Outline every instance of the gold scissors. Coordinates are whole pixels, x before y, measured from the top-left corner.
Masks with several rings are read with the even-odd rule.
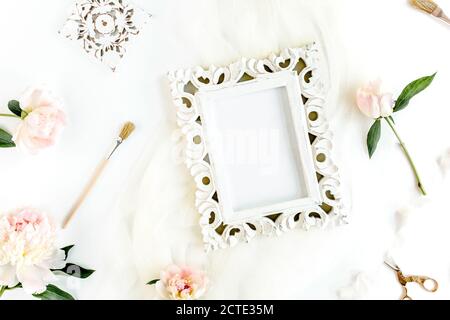
[[[414,300],[407,294],[407,283],[416,283],[420,285],[425,291],[430,292],[436,292],[438,289],[438,283],[435,279],[425,276],[419,276],[415,275],[405,276],[400,269],[396,264],[392,264],[385,261],[384,263],[390,268],[396,272],[399,283],[403,286],[403,293],[400,300]]]

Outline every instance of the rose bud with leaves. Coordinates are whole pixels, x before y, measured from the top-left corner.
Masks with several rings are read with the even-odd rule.
[[[393,94],[381,91],[381,82],[377,81],[359,89],[356,96],[357,105],[363,114],[375,120],[368,133],[367,138],[367,146],[370,159],[375,151],[381,136],[381,120],[385,120],[394,133],[400,144],[400,146],[410,164],[417,181],[417,186],[422,194],[427,195],[415,165],[407,149],[396,128],[392,115],[408,106],[411,99],[416,95],[427,88],[432,82],[436,74],[420,78],[408,84],[403,90],[397,100],[393,100]]]

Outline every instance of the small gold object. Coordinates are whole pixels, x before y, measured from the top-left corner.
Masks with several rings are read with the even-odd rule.
[[[450,19],[446,16],[444,12],[436,3],[431,0],[411,0],[412,5],[419,9],[440,19],[444,21],[449,24],[450,24]]]
[[[107,158],[109,160],[121,144],[134,132],[135,128],[135,127],[134,123],[130,122],[126,122],[123,126],[118,138],[116,140],[116,144],[115,146]]]
[[[119,135],[122,140],[126,140],[133,132],[135,130],[135,126],[132,122],[128,122],[126,123],[125,123],[121,131],[120,135]]]
[[[397,276],[399,282],[403,288],[403,293],[400,300],[414,300],[407,294],[407,283],[415,283],[420,285],[425,291],[432,293],[438,291],[438,282],[434,279],[426,276],[422,276],[412,275],[405,276],[400,269],[395,263],[389,263],[385,261],[384,263],[391,269],[396,272]],[[428,283],[432,286],[427,287],[426,283]]]

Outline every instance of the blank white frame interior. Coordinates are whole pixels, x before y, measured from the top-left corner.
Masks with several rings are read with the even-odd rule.
[[[245,82],[229,88],[207,87],[201,89],[198,98],[200,116],[203,120],[205,142],[210,154],[213,179],[216,185],[224,223],[230,224],[291,208],[302,210],[311,206],[321,204],[319,187],[315,172],[305,115],[301,110],[303,106],[297,75],[293,72],[281,72],[255,82]]]
[[[341,197],[339,175],[331,156],[331,138],[323,108],[326,94],[318,69],[318,51],[315,44],[300,48],[286,49],[279,55],[272,55],[266,59],[243,59],[227,67],[219,68],[213,66],[207,70],[200,67],[170,73],[171,87],[177,111],[178,124],[186,140],[185,159],[197,186],[196,205],[199,211],[203,237],[207,250],[232,246],[241,241],[248,241],[259,234],[271,235],[278,234],[301,225],[306,229],[323,226],[330,221],[345,222],[346,215]]]

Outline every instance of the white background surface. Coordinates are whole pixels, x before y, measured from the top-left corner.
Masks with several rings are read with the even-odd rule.
[[[73,0],[16,0],[3,2],[0,11],[0,103],[4,112],[8,100],[18,97],[28,85],[46,82],[64,100],[69,123],[58,146],[35,157],[23,155],[17,150],[0,149],[0,212],[24,205],[40,206],[62,220],[97,163],[108,149],[123,122],[130,119],[137,124],[137,132],[118,152],[69,230],[61,233],[61,245],[77,243],[70,260],[98,270],[91,279],[84,281],[65,281],[60,284],[80,299],[149,299],[155,297],[154,289],[143,284],[157,277],[160,269],[172,261],[200,261],[194,253],[202,246],[193,203],[194,186],[184,166],[173,162],[175,118],[165,74],[170,70],[198,65],[225,65],[242,56],[264,57],[285,47],[301,45],[314,40],[323,45],[328,59],[332,91],[327,112],[336,137],[335,152],[352,212],[351,224],[342,228],[306,233],[299,230],[276,239],[259,239],[248,245],[202,257],[211,279],[211,285],[206,298],[268,298],[311,299],[360,298],[397,299],[401,292],[393,273],[382,265],[384,254],[390,249],[405,272],[433,276],[441,285],[437,293],[429,294],[411,286],[411,296],[425,299],[450,297],[449,208],[446,202],[450,189],[435,161],[450,145],[448,119],[450,115],[448,88],[450,81],[449,52],[449,27],[411,8],[405,0],[341,0],[337,1],[267,0],[196,0],[134,1],[154,15],[150,24],[132,46],[116,74],[58,35]],[[364,137],[371,123],[357,111],[353,101],[356,88],[369,79],[380,77],[396,95],[410,80],[439,71],[432,86],[396,117],[398,127],[416,162],[430,196],[425,207],[410,215],[406,225],[396,211],[419,200],[411,172],[392,135],[385,126],[380,145],[373,159],[368,161]],[[9,299],[28,298],[19,291],[4,296]],[[14,120],[0,119],[2,127],[14,128]],[[440,0],[441,6],[450,12],[449,0]],[[356,275],[362,272],[356,285],[351,286]]]

